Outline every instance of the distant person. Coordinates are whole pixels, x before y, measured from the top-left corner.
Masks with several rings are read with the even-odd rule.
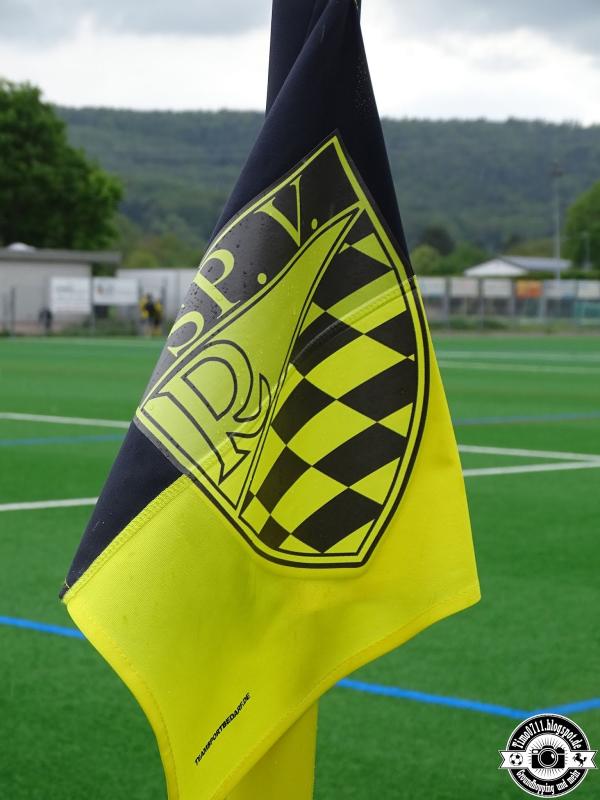
[[[38,317],[41,327],[45,335],[50,335],[52,331],[53,318],[53,314],[50,308],[45,306],[40,309]]]
[[[144,333],[148,336],[160,334],[162,329],[163,311],[162,304],[159,299],[155,299],[151,293],[145,293],[140,300],[140,314]]]
[[[149,336],[151,335],[151,316],[154,312],[154,301],[151,293],[144,293],[140,299],[139,303],[141,327],[144,335]]]
[[[153,329],[152,333],[155,335],[159,335],[162,333],[163,311],[163,306],[160,299],[156,299],[153,303],[154,309],[151,319]]]

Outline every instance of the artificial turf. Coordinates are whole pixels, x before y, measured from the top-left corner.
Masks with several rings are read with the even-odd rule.
[[[354,677],[369,683],[479,701],[525,711],[600,697],[600,637],[597,612],[600,607],[600,468],[466,478],[483,595],[480,605],[434,626],[396,651],[364,667]],[[157,750],[146,719],[125,687],[87,642],[0,624],[0,798],[14,800],[161,800],[166,792]],[[336,686],[321,700],[315,800],[359,800],[409,798],[416,800],[470,800],[516,798],[524,795],[498,767],[498,752],[519,720],[478,711],[370,694]],[[460,444],[600,454],[600,340],[590,337],[436,337],[436,345]],[[137,340],[4,340],[0,340],[0,412],[123,420],[130,418],[160,350],[160,342]],[[0,504],[97,496],[117,449],[123,430],[0,418]],[[71,626],[57,593],[91,509],[87,507],[0,512],[0,616]],[[465,469],[552,462],[551,458],[525,458],[512,455],[463,453]],[[600,741],[600,709],[572,713],[597,748]],[[581,800],[600,795],[600,775],[592,773],[576,791]]]

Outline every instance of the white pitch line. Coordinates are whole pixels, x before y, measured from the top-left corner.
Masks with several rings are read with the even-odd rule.
[[[30,345],[40,345],[44,344],[53,345],[64,345],[95,346],[108,346],[122,347],[137,346],[148,347],[152,346],[156,348],[163,346],[165,339],[158,337],[153,339],[137,338],[104,338],[100,337],[87,339],[79,338],[52,336],[54,337],[8,337],[3,341],[10,346],[16,345],[20,342]]]
[[[491,476],[571,470],[596,468],[600,469],[600,459],[594,460],[545,464],[537,464],[501,467],[480,468],[463,470],[463,477]],[[0,504],[0,512],[31,510],[38,510],[71,507],[94,506],[99,498],[79,498],[68,500],[54,500],[14,503]]]
[[[70,507],[89,506],[94,506],[99,498],[79,498],[77,499],[51,500],[43,501],[12,503],[0,504],[0,512],[18,511],[27,510],[35,510]]]
[[[469,469],[463,470],[463,477],[490,476],[543,472],[561,471],[596,468],[600,470],[600,460],[596,461],[584,461],[526,465]]]
[[[0,412],[0,420],[10,420],[60,424],[71,425],[77,425],[95,427],[106,427],[124,429],[128,429],[130,424],[129,422],[113,420],[73,417],[39,415],[11,412]]]
[[[458,445],[459,451],[463,453],[484,454],[506,456],[558,459],[565,461],[573,460],[588,461],[596,461],[600,460],[600,455],[596,454],[589,454],[573,453],[561,451],[550,451],[510,448],[492,447],[468,445]]]
[[[466,350],[447,350],[440,348],[435,350],[439,358],[457,358],[472,357],[482,359],[501,359],[551,361],[566,361],[571,362],[576,361],[600,363],[600,353],[569,353],[525,351],[521,352],[515,351],[504,351],[482,350],[478,351]]]
[[[600,468],[600,455],[573,453],[562,451],[551,451],[469,445],[458,445],[459,452],[475,454],[558,459],[559,463],[464,469],[463,476],[468,477],[531,473],[594,468]],[[9,419],[68,424],[125,428],[129,427],[129,423],[120,421],[34,415],[9,412],[0,412],[0,419]],[[91,506],[95,505],[98,497],[56,500],[36,501],[0,504],[0,512]]]
[[[449,360],[445,361],[440,358],[439,367],[472,370],[520,372],[535,373],[570,374],[593,375],[600,375],[600,368],[572,366],[553,366],[530,364],[512,364],[504,363],[500,364],[494,363]]]

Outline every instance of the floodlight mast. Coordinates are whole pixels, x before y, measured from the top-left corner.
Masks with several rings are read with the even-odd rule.
[[[551,174],[553,179],[554,211],[554,257],[556,261],[556,279],[560,281],[560,266],[559,262],[561,257],[561,218],[560,195],[560,179],[564,174],[564,170],[558,162],[554,162]]]

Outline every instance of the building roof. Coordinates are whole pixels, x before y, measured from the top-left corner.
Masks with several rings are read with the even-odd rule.
[[[510,255],[502,255],[501,259],[529,271],[550,271],[554,272],[568,269],[572,266],[571,261],[564,259],[558,259],[545,257]]]
[[[502,255],[467,269],[464,274],[473,277],[516,277],[538,272],[547,272],[560,273],[572,266],[570,260],[553,258],[510,255]]]
[[[35,263],[41,266],[45,264],[66,263],[104,264],[117,265],[121,264],[121,253],[117,251],[93,251],[81,250],[41,249],[10,246],[5,248],[0,248],[0,262],[5,261]]]
[[[519,277],[527,274],[529,272],[524,268],[510,263],[501,258],[496,258],[467,269],[464,274],[470,277]]]

